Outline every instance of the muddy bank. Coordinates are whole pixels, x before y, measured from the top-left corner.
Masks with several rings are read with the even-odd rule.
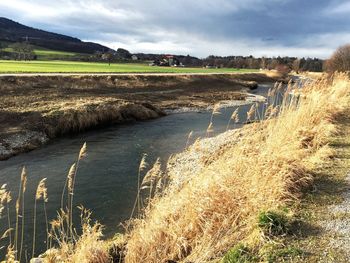
[[[72,133],[76,133],[104,125],[123,123],[138,120],[146,120],[156,118],[164,115],[166,111],[187,108],[205,109],[214,103],[221,101],[244,100],[247,96],[248,91],[257,87],[257,83],[275,82],[277,79],[261,73],[252,73],[248,74],[182,75],[143,75],[63,76],[0,76],[0,161],[20,153],[32,150],[59,136]]]
[[[139,120],[147,120],[157,118],[166,114],[163,111],[147,103],[139,104],[110,100],[92,102],[80,103],[73,108],[61,108],[47,112],[14,113],[1,111],[0,116],[1,126],[0,145],[0,160],[4,160],[20,153],[29,151],[37,148],[46,143],[51,139],[68,134],[77,133],[90,129],[107,125],[124,123]]]

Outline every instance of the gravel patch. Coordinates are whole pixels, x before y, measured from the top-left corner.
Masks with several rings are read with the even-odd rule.
[[[172,186],[172,191],[181,189],[186,182],[188,182],[191,177],[197,175],[201,170],[206,168],[214,157],[218,155],[217,153],[221,150],[229,145],[233,145],[238,142],[239,139],[242,135],[244,129],[237,129],[233,130],[230,130],[211,138],[204,138],[196,140],[189,148],[182,152],[171,157],[167,165],[167,174],[173,183]]]
[[[350,171],[346,177],[347,187],[343,194],[343,201],[339,204],[333,205],[328,208],[330,219],[321,223],[321,226],[326,232],[330,237],[329,242],[329,246],[334,249],[342,251],[347,261],[350,262]]]
[[[28,151],[36,148],[48,142],[49,139],[46,134],[42,132],[32,131],[27,130],[22,132],[11,135],[0,141],[0,161],[8,158],[19,153]]]

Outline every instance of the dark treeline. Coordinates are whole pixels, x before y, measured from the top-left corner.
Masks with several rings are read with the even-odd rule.
[[[301,59],[294,57],[279,57],[267,58],[269,57],[256,58],[252,56],[224,56],[226,57],[218,56],[208,56],[207,58],[201,59],[189,55],[185,56],[175,56],[182,64],[186,66],[217,67],[248,69],[279,69],[284,68],[284,70],[305,71],[310,71],[319,72],[323,71],[323,66],[325,61],[317,58],[301,58]],[[139,53],[135,54],[139,60],[146,61],[153,61],[160,60],[166,55],[158,54],[147,54]]]
[[[256,69],[277,69],[283,67],[287,70],[287,69],[297,71],[310,71],[319,72],[323,71],[323,67],[324,61],[320,59],[316,58],[301,58],[301,59],[294,57],[276,57],[270,58],[264,57],[260,58],[256,58],[252,56],[229,56],[225,57],[215,56],[210,56],[203,60],[203,64],[218,67],[226,67]]]

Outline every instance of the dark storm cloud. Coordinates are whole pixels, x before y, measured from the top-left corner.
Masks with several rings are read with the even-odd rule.
[[[180,0],[175,1],[157,0],[129,0],[111,1],[83,0],[79,1],[67,0],[59,0],[52,2],[41,0],[11,0],[0,4],[0,16],[4,16],[32,26],[78,37],[85,40],[99,41],[112,47],[122,46],[132,51],[189,53],[200,56],[215,54],[227,55],[232,54],[318,56],[327,57],[333,49],[346,42],[350,35],[350,3],[345,0],[244,0],[194,0],[190,1]]]

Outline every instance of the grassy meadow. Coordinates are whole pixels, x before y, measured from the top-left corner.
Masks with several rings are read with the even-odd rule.
[[[72,52],[61,51],[48,49],[41,47],[37,46],[33,46],[33,51],[36,56],[37,56],[37,60],[41,61],[58,60],[68,60],[74,57],[80,57],[89,56],[89,54],[78,53]],[[2,51],[9,52],[11,53],[14,52],[13,48],[9,47],[7,47],[2,49]],[[2,43],[6,45],[9,45],[9,43],[3,42],[0,41],[0,45]]]
[[[86,62],[58,61],[12,61],[0,60],[0,73],[228,73],[251,72],[255,72],[258,70],[251,70],[228,68],[213,69],[197,68],[186,68],[149,66],[148,64],[142,63],[113,63],[109,66],[108,63]],[[39,51],[46,54],[59,51],[42,51]]]
[[[82,235],[77,235],[71,218],[73,206],[74,184],[79,164],[88,152],[88,147],[84,144],[68,174],[65,189],[63,189],[61,210],[58,214],[58,218],[50,222],[47,229],[50,250],[45,256],[48,262],[112,262],[169,262],[225,262],[282,262],[268,260],[274,252],[280,237],[287,235],[288,223],[293,214],[293,206],[302,196],[302,191],[313,183],[314,171],[325,165],[335,155],[329,144],[338,133],[338,116],[344,113],[350,105],[350,79],[344,75],[338,75],[331,79],[324,78],[305,85],[301,91],[297,85],[290,84],[285,93],[281,84],[270,90],[264,116],[259,116],[253,103],[247,114],[248,120],[260,120],[237,131],[230,131],[224,134],[225,144],[214,151],[204,148],[216,143],[219,137],[209,138],[213,128],[212,123],[208,123],[207,138],[197,141],[181,155],[170,158],[166,172],[158,160],[153,166],[147,163],[147,158],[143,158],[139,167],[139,190],[137,194],[133,211],[136,215],[125,223],[125,233],[116,235],[113,240],[102,241],[102,226],[89,220],[91,213],[82,208]],[[19,258],[22,252],[21,229],[17,224],[14,229],[6,232],[2,238],[9,241],[7,259]],[[24,220],[21,212],[26,182],[26,169],[22,170],[20,191],[17,201],[17,220]],[[11,199],[5,184],[0,191],[0,210],[6,215],[6,208]],[[38,188],[36,197],[38,204],[47,202],[45,182],[44,178]],[[234,112],[227,124],[239,122]],[[200,158],[192,159],[199,150],[207,153]],[[290,249],[286,253],[300,256],[298,249]],[[221,113],[219,107],[214,107],[212,118]],[[284,97],[284,102],[280,105],[276,105],[277,99]]]

